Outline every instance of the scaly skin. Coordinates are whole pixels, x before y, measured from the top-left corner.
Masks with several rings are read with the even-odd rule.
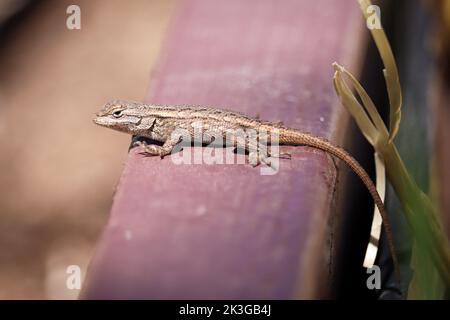
[[[390,223],[383,202],[368,174],[358,162],[345,150],[332,144],[326,140],[277,123],[259,120],[237,112],[208,107],[182,105],[178,106],[162,105],[150,105],[134,102],[117,100],[107,103],[94,119],[96,124],[130,134],[149,138],[163,143],[163,146],[143,144],[144,152],[150,155],[163,157],[170,154],[175,146],[180,142],[180,138],[172,138],[173,130],[182,129],[189,133],[193,141],[201,138],[196,135],[193,124],[201,122],[202,126],[201,137],[202,143],[210,143],[214,140],[207,132],[219,132],[225,138],[226,134],[230,135],[239,130],[253,129],[259,132],[277,133],[280,145],[305,145],[322,150],[344,161],[357,175],[362,181],[370,193],[381,214],[398,281],[400,277],[399,268]],[[251,164],[256,165],[262,162],[268,164],[269,152],[263,144],[253,142],[235,134],[234,137],[233,146],[244,146],[249,152],[249,157],[257,160]],[[274,156],[291,156],[286,153]]]

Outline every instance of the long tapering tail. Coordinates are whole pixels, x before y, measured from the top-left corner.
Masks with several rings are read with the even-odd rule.
[[[362,181],[372,197],[381,214],[388,244],[392,257],[397,278],[400,283],[400,271],[391,227],[387,213],[382,200],[377,191],[375,186],[370,177],[361,165],[345,150],[332,144],[324,139],[300,132],[294,129],[284,128],[280,128],[279,133],[280,144],[295,145],[305,145],[322,150],[344,161],[356,174]]]

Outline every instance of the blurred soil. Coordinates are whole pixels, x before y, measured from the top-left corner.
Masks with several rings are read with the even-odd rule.
[[[98,1],[36,1],[13,22],[6,25],[0,38],[0,163],[2,169],[0,183],[0,299],[25,299],[69,299],[77,297],[79,291],[66,288],[66,268],[70,265],[79,265],[84,275],[96,242],[107,219],[115,186],[119,178],[130,140],[128,136],[95,126],[92,122],[93,114],[108,100],[116,98],[142,100],[148,85],[152,66],[157,56],[169,18],[173,11],[174,1],[160,0],[147,1],[99,0]],[[72,3],[81,7],[81,30],[66,29],[67,8]]]

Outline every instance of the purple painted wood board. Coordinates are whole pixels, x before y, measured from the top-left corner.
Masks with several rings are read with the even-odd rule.
[[[144,157],[135,149],[130,152],[114,198],[110,219],[99,242],[90,266],[81,297],[87,299],[118,298],[149,299],[200,298],[212,299],[245,298],[264,299],[309,298],[326,295],[322,286],[328,278],[328,259],[330,252],[328,219],[333,210],[332,195],[336,180],[336,171],[331,159],[321,152],[307,147],[286,147],[293,156],[293,160],[281,160],[279,173],[271,176],[260,175],[260,169],[245,165],[175,165],[168,156],[164,159]],[[154,71],[146,102],[160,104],[194,104],[224,107],[270,120],[281,120],[287,125],[328,138],[343,135],[342,118],[349,119],[337,102],[332,85],[332,61],[347,62],[359,55],[360,14],[356,1],[260,0],[187,0],[180,3],[168,33],[159,63]]]

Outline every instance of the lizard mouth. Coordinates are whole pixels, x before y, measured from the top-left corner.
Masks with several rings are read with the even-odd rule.
[[[102,126],[106,126],[107,125],[105,121],[101,121],[103,120],[99,117],[97,116],[93,118],[93,122],[98,125]]]

